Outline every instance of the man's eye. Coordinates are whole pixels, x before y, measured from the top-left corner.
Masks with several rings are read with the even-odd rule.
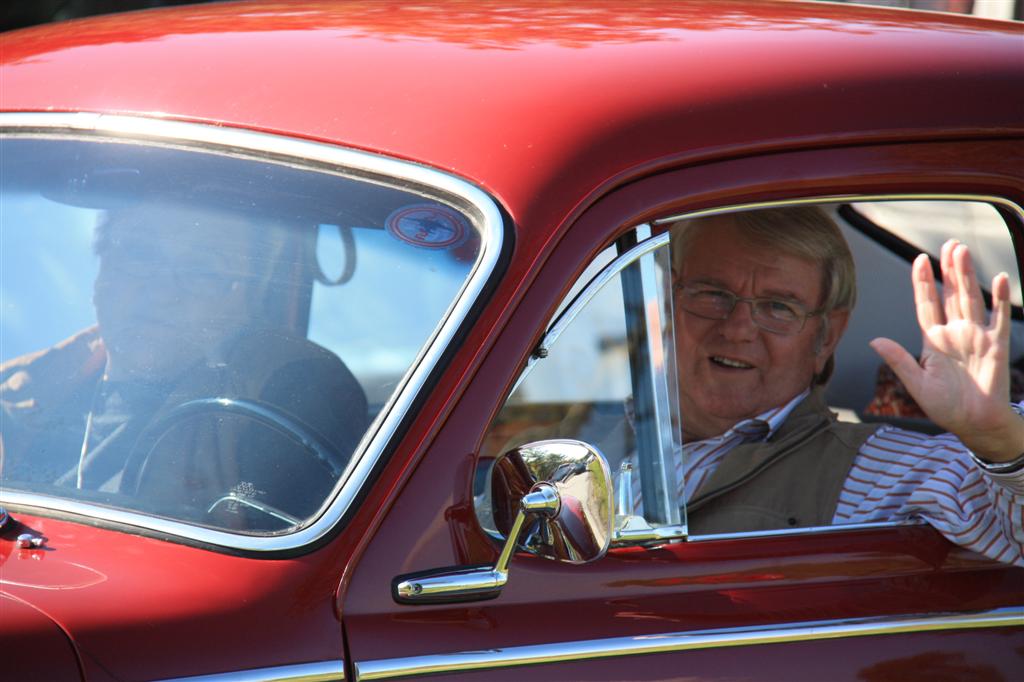
[[[799,313],[794,306],[786,302],[778,300],[766,300],[762,304],[773,318],[789,320],[799,318]]]

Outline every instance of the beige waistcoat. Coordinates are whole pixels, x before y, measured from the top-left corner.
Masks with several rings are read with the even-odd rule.
[[[686,506],[689,530],[692,535],[763,530],[831,524],[841,490],[861,444],[878,428],[878,424],[859,424],[838,422],[834,413],[828,410],[821,389],[815,389],[793,411],[778,430],[767,441],[741,444],[728,453]]]

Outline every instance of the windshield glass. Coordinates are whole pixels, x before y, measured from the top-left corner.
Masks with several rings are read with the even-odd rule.
[[[309,523],[327,503],[472,272],[482,249],[474,220],[452,206],[409,187],[241,157],[124,142],[14,137],[2,141],[0,177],[0,362],[0,490],[68,498],[249,534],[288,532]]]

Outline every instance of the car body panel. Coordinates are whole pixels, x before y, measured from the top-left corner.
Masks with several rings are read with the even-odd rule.
[[[396,605],[390,583],[398,575],[432,568],[493,561],[498,548],[476,523],[470,489],[484,434],[560,300],[595,253],[637,222],[704,208],[813,197],[937,194],[996,196],[1024,205],[1022,26],[935,14],[795,3],[749,2],[561,5],[520,2],[512,14],[493,3],[449,3],[415,8],[375,2],[227,3],[129,14],[7,33],[0,63],[4,112],[90,112],[189,121],[291,136],[412,160],[464,178],[492,195],[509,217],[501,280],[493,282],[432,382],[339,529],[307,548],[266,557],[219,551],[26,507],[11,514],[47,542],[28,561],[6,533],[0,541],[0,599],[30,604],[75,638],[86,679],[150,679],[343,660],[351,677],[381,661],[467,651],[876,617],[982,612],[1022,603],[1022,572],[954,547],[928,527],[900,527],[618,549],[588,566],[566,566],[518,554],[508,586],[495,602],[425,607]],[[1024,625],[963,631],[926,632],[688,652],[684,669],[675,653],[537,665],[529,673],[539,679],[669,677],[736,679],[756,670],[763,679],[791,679],[794,662],[825,677],[851,658],[876,679],[906,679],[907,670],[943,674],[969,672],[1012,677],[1024,639]],[[63,650],[50,626],[19,605],[19,621],[47,631],[44,646]],[[480,671],[480,679],[521,679],[522,669]],[[1012,225],[1021,271],[1024,230]]]
[[[176,677],[201,669],[213,672],[236,670],[242,660],[247,668],[313,661],[342,660],[341,625],[331,603],[335,585],[330,576],[339,559],[330,548],[294,560],[261,561],[199,549],[131,533],[129,529],[96,528],[66,520],[38,517],[22,512],[15,513],[20,530],[46,539],[40,549],[18,549],[7,535],[0,542],[0,593],[30,604],[51,617],[60,628],[72,633],[82,652],[87,680],[103,669],[117,679],[138,679],[152,676],[151,660],[165,648],[183,647],[189,654],[163,661],[160,677]],[[4,620],[0,636],[5,640],[19,625]]]
[[[59,26],[30,29],[8,35],[3,60],[6,110],[92,111],[167,116],[315,138],[429,163],[476,182],[502,200],[527,237],[536,227],[556,224],[601,187],[666,164],[749,149],[835,140],[912,138],[941,128],[948,137],[989,135],[1021,128],[1020,118],[1019,26],[939,15],[905,16],[867,8],[813,7],[818,18],[809,21],[800,5],[728,2],[715,6],[658,2],[646,7],[600,3],[584,12],[539,2],[521,3],[513,19],[496,4],[442,4],[422,9],[375,3],[320,3],[282,9],[277,2],[237,9],[228,4],[83,20],[66,32]],[[886,106],[849,107],[861,97],[858,88]],[[928,95],[955,86],[962,96],[934,101]],[[613,16],[617,31],[604,31],[599,23]],[[578,19],[594,11],[592,30]]]
[[[5,674],[14,679],[27,679],[31,677],[68,680],[81,679],[81,670],[74,646],[64,631],[42,611],[4,591],[0,593],[0,629],[4,644]],[[18,561],[32,561],[36,558],[32,552],[19,553]],[[0,550],[7,548],[0,544]],[[6,561],[4,556],[0,562]]]

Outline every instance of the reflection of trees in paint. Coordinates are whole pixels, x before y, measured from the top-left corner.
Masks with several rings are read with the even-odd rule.
[[[142,13],[115,14],[82,23],[71,36],[60,23],[36,27],[5,47],[5,62],[13,63],[31,58],[36,49],[50,50],[57,36],[66,48],[110,42],[140,42],[177,34],[286,31],[323,29],[349,36],[401,41],[415,40],[444,42],[471,48],[510,50],[539,42],[579,49],[598,42],[619,44],[676,39],[679,32],[737,29],[799,30],[805,28],[851,33],[870,33],[883,26],[904,28],[923,22],[955,31],[961,28],[933,14],[922,20],[904,12],[889,20],[877,14],[875,8],[820,6],[815,17],[806,17],[806,7],[781,5],[771,7],[722,5],[713,14],[698,6],[666,0],[638,5],[627,2],[600,2],[583,6],[547,0],[522,0],[513,4],[458,0],[439,6],[387,5],[366,0],[362,2],[265,2],[240,8],[230,3],[193,6],[186,10],[170,7]]]

